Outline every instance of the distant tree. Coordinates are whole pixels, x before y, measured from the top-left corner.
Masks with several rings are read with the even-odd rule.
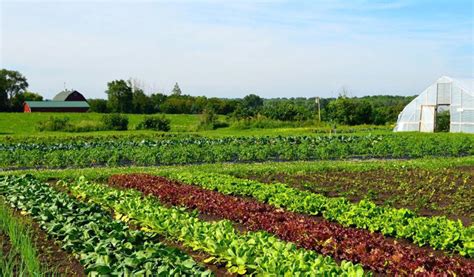
[[[249,94],[243,98],[242,103],[243,107],[251,110],[254,111],[258,110],[259,108],[263,106],[263,99],[260,97],[254,94]]]
[[[124,80],[115,80],[108,83],[108,88],[106,92],[108,96],[107,108],[110,112],[121,113],[129,113],[133,112],[133,93],[132,88],[130,84]]]
[[[355,118],[354,120],[355,115],[354,112],[356,108],[355,102],[345,96],[341,96],[336,99],[330,102],[327,107],[328,116],[331,121],[346,125],[354,125]]]
[[[155,93],[150,95],[150,100],[152,107],[153,113],[156,113],[161,112],[160,108],[160,104],[161,105],[166,101],[167,97],[165,94],[159,93]]]
[[[27,80],[22,74],[17,71],[15,71],[4,69],[0,69],[0,111],[8,111],[13,109],[13,100],[17,94],[23,93],[27,89],[28,85]]]
[[[373,124],[373,108],[370,102],[368,101],[356,101],[356,105],[354,120],[352,123],[353,125],[366,124]]]
[[[17,112],[21,112],[23,109],[23,105],[25,101],[42,101],[43,97],[40,95],[36,93],[25,91],[26,92],[17,93],[11,100],[11,111]]]
[[[264,102],[262,98],[254,94],[249,94],[242,99],[239,104],[234,111],[232,115],[233,118],[240,119],[244,118],[248,119],[257,115],[261,109],[261,106],[262,108]]]
[[[103,99],[88,99],[88,103],[90,107],[89,110],[90,112],[103,113],[108,113],[107,102],[107,100]]]
[[[179,96],[183,93],[182,92],[177,82],[176,82],[173,89],[171,93],[171,95]]]
[[[327,111],[329,119],[334,122],[341,124],[348,125],[373,124],[373,109],[372,104],[368,101],[355,98],[349,98],[342,95],[334,100],[330,102],[327,106]]]
[[[230,114],[235,111],[235,110],[239,104],[240,101],[236,99],[228,99],[210,98],[208,102],[208,107],[209,105],[215,109],[216,113],[225,115]]]
[[[192,97],[180,96],[170,96],[165,100],[163,104],[160,105],[160,111],[164,113],[179,114],[190,114],[192,109],[193,99]]]
[[[135,88],[133,92],[133,101],[132,99],[133,107],[133,111],[134,113],[143,114],[148,114],[153,113],[153,105],[151,102],[149,97],[144,93],[142,89],[136,88]]]

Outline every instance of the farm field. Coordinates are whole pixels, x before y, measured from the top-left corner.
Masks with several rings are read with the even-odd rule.
[[[7,1],[0,5],[2,26],[0,82],[0,277],[211,277],[363,277],[367,276],[424,277],[474,277],[474,79],[472,68],[473,1],[364,1],[285,1],[92,1]]]
[[[366,134],[314,135],[292,136],[243,136],[209,137],[198,135],[185,135],[169,134],[147,135],[84,137],[31,137],[27,138],[15,137],[5,137],[0,140],[0,165],[4,168],[51,168],[140,165],[146,166],[184,164],[229,162],[284,161],[300,160],[367,159],[373,158],[386,159],[394,158],[453,157],[468,156],[474,153],[474,136],[462,134],[440,134],[422,135],[413,133],[403,134]]]
[[[470,277],[474,272],[474,234],[472,205],[474,198],[474,139],[471,135],[362,133],[331,135],[319,134],[288,136],[206,136],[202,134],[186,134],[137,133],[128,135],[50,136],[45,137],[27,136],[1,137],[0,199],[11,209],[15,218],[21,220],[25,217],[33,223],[30,248],[39,250],[30,255],[41,263],[40,271],[53,272],[57,263],[70,275],[142,274],[147,275],[268,275],[325,274],[353,276],[372,275],[444,274]],[[15,257],[15,266],[4,267],[3,272],[25,270],[23,253],[4,245],[3,257]],[[64,259],[49,263],[37,236],[53,242]]]

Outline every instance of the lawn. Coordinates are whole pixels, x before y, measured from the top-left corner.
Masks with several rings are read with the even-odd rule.
[[[82,121],[99,121],[104,114],[94,113],[0,113],[0,136],[69,136],[92,136],[115,135],[147,134],[152,135],[160,132],[145,130],[135,130],[135,128],[145,115],[139,114],[128,114],[129,120],[129,130],[125,131],[101,131],[74,133],[72,132],[47,131],[41,132],[37,130],[38,123],[46,120],[52,116],[61,118],[68,117],[71,123],[78,123]],[[330,130],[328,126],[315,123],[314,126],[298,127],[262,128],[237,129],[233,127],[222,128],[215,130],[207,130],[197,131],[197,127],[201,116],[197,114],[166,114],[165,116],[171,120],[171,128],[170,133],[181,133],[198,134],[211,137],[216,136],[255,136],[278,135],[298,135],[321,134],[328,134]],[[339,126],[337,133],[372,133],[377,134],[390,133],[392,126]],[[226,116],[219,114],[219,121],[226,121]]]
[[[103,115],[98,113],[0,113],[0,135],[70,135],[74,136],[79,134],[77,133],[61,132],[39,132],[37,129],[38,122],[47,120],[51,116],[63,118],[64,117],[70,118],[72,124],[82,121],[100,121]],[[184,114],[182,115],[170,114],[165,116],[171,120],[171,131],[176,132],[185,132],[189,131],[199,123],[199,115],[194,115]],[[134,114],[129,114],[129,131],[119,131],[121,132],[111,131],[87,132],[87,135],[118,134],[143,133],[152,133],[149,131],[139,131],[133,130],[136,126],[144,117],[144,115]]]

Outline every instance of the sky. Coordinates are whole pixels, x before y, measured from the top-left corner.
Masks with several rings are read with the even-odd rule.
[[[0,0],[0,67],[19,71],[26,76],[30,85],[29,90],[50,98],[65,88],[78,90],[88,98],[106,98],[107,82],[118,79],[132,79],[141,84],[147,93],[158,92],[169,93],[177,81],[184,94],[234,98],[254,93],[266,98],[281,97],[336,97],[343,88],[352,96],[383,94],[416,95],[442,75],[465,77],[474,77],[474,8],[471,1],[369,1],[365,0],[343,1],[277,1],[197,1],[117,1],[107,0],[85,1],[22,1]]]

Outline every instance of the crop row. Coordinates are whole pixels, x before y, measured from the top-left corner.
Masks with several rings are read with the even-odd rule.
[[[33,242],[30,226],[15,216],[11,208],[0,197],[0,239],[6,239],[6,241],[0,241],[0,253],[4,255],[4,257],[0,257],[0,276],[13,276],[14,274],[34,276],[41,276],[47,270],[41,267],[41,265],[36,248]],[[2,253],[2,249],[5,244],[9,244],[9,249],[8,253]]]
[[[98,206],[79,202],[71,198],[63,192],[59,192],[29,176],[21,177],[0,177],[0,192],[11,205],[31,215],[42,227],[48,234],[60,241],[63,248],[78,255],[87,273],[93,275],[149,275],[158,273],[162,275],[184,274],[189,275],[211,275],[210,271],[204,269],[188,256],[175,249],[170,248],[158,242],[155,234],[129,229],[125,223],[115,220]]]
[[[231,162],[280,160],[309,160],[332,159],[354,157],[383,157],[394,158],[440,156],[461,156],[474,154],[474,136],[458,136],[452,137],[437,135],[423,137],[410,134],[398,134],[372,135],[307,136],[267,137],[238,137],[210,138],[190,136],[186,137],[134,140],[112,139],[108,141],[100,140],[87,142],[83,141],[74,142],[72,141],[48,143],[47,138],[45,143],[0,143],[0,166],[9,167],[21,166],[32,167],[42,166],[51,167],[81,167],[101,165],[122,165],[127,164],[144,165]]]
[[[197,214],[187,212],[182,208],[164,206],[155,197],[146,197],[138,191],[117,189],[108,186],[88,182],[83,177],[76,182],[67,184],[70,192],[80,198],[85,198],[98,204],[112,209],[117,213],[124,214],[142,226],[149,229],[170,239],[179,241],[184,245],[207,253],[212,256],[207,262],[225,263],[231,273],[284,276],[315,275],[340,275],[362,276],[364,272],[361,266],[344,261],[339,265],[330,257],[320,255],[315,252],[299,248],[294,244],[280,240],[265,232],[238,232],[230,221],[206,221],[199,219]]]
[[[346,228],[338,224],[316,219],[300,214],[285,211],[275,207],[255,201],[222,194],[221,193],[171,181],[161,177],[143,174],[131,174],[127,175],[115,175],[109,178],[109,184],[116,187],[137,189],[143,193],[153,195],[159,198],[161,202],[176,206],[183,206],[190,209],[196,209],[200,212],[242,223],[248,230],[264,230],[273,234],[282,239],[293,242],[299,246],[341,259],[359,262],[374,271],[393,274],[406,274],[417,271],[429,274],[433,273],[452,272],[466,276],[474,274],[474,264],[464,259],[435,255],[433,251],[427,251],[411,245],[402,244],[386,239],[381,234],[375,234],[365,230]]]
[[[379,231],[385,235],[409,239],[421,246],[427,244],[436,249],[456,251],[465,256],[474,256],[474,226],[464,227],[460,221],[453,221],[440,216],[430,217],[421,217],[407,209],[398,209],[378,206],[366,199],[354,204],[342,197],[336,198],[326,197],[322,195],[296,189],[280,183],[268,184],[238,178],[227,175],[211,173],[189,172],[182,171],[178,173],[169,173],[168,176],[185,183],[197,185],[210,190],[216,190],[222,193],[244,196],[250,196],[260,201],[278,207],[282,207],[291,211],[313,215],[322,214],[324,218],[337,222],[345,226],[353,226],[373,231]]]
[[[378,204],[401,208],[408,208],[422,215],[432,215],[445,216],[454,220],[461,219],[465,227],[471,225],[474,218],[474,175],[473,166],[465,166],[465,167],[447,168],[432,170],[417,168],[385,168],[369,169],[361,171],[339,170],[312,171],[306,172],[302,169],[296,173],[289,172],[282,168],[277,172],[244,172],[231,172],[235,177],[246,178],[266,183],[281,182],[296,188],[322,194],[326,196],[340,196],[348,198],[352,202],[357,202],[363,199],[368,199]]]

